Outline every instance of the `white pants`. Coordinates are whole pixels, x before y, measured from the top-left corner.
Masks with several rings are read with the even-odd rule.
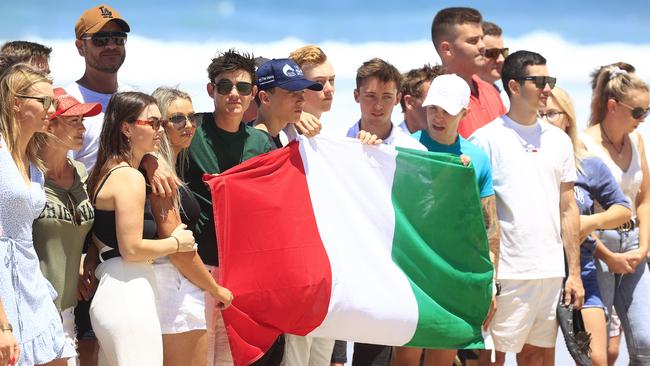
[[[334,340],[316,337],[302,336],[293,335],[289,334],[285,334],[285,350],[281,366],[329,366],[331,361],[332,353],[334,346]]]
[[[70,344],[76,351],[77,347],[77,335],[75,322],[74,307],[70,307],[66,309],[61,311],[61,315],[63,326],[63,330],[66,342]],[[78,357],[72,357],[67,359],[67,366],[76,366],[79,364]]]
[[[205,292],[205,315],[207,324],[208,350],[208,366],[233,366],[233,361],[232,356],[222,316],[220,310],[216,308],[214,298],[207,292]],[[218,277],[218,267],[206,265],[206,266],[216,280]]]
[[[157,313],[154,275],[151,263],[141,262],[127,262],[118,257],[99,264],[96,270],[96,275],[99,280],[99,285],[90,307],[90,316],[92,325],[100,345],[99,360],[99,366],[163,366],[163,353],[161,329]]]

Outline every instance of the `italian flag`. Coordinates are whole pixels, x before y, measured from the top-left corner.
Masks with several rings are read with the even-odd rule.
[[[218,237],[222,284],[234,293],[233,306],[222,312],[235,365],[247,365],[261,357],[280,334],[287,333],[386,345],[449,349],[485,348],[480,326],[488,311],[492,294],[493,267],[489,259],[487,239],[473,167],[464,167],[456,156],[380,146],[369,146],[352,139],[319,136],[309,139],[301,137],[284,148],[252,159],[217,176],[203,177],[211,189]]]

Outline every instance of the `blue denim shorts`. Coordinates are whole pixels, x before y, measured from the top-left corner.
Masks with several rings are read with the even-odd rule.
[[[581,256],[580,260],[581,268],[581,276],[585,293],[584,303],[583,308],[605,308],[598,285],[597,272],[593,256]]]

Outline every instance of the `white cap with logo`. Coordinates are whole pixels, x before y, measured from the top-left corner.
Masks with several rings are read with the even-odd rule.
[[[470,88],[464,80],[455,74],[445,74],[437,77],[432,81],[426,97],[422,105],[424,107],[435,105],[443,109],[451,115],[456,115],[469,106],[470,96]]]

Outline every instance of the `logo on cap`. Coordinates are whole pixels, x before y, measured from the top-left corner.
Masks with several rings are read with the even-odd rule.
[[[303,74],[302,70],[294,68],[293,66],[289,64],[285,64],[285,65],[282,70],[284,74],[288,77],[295,77]]]
[[[112,12],[104,7],[105,6],[100,6],[99,9],[101,13],[101,16],[105,18],[113,18]]]

